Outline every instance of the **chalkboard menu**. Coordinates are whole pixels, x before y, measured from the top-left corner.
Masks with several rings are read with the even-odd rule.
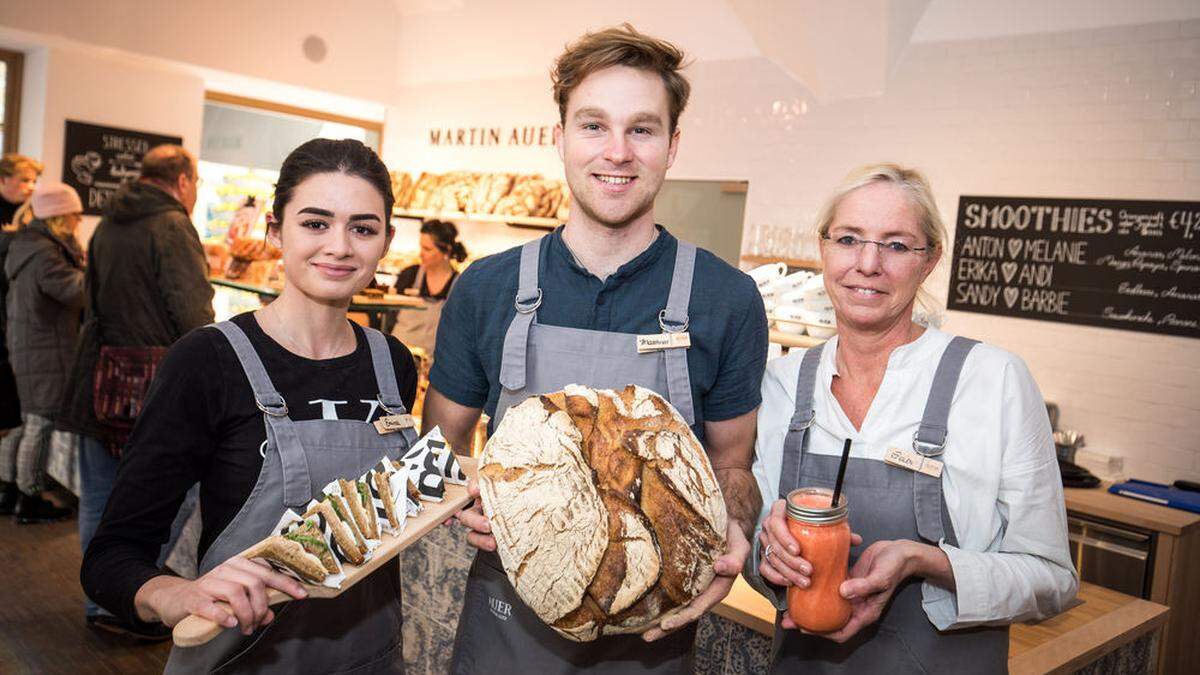
[[[100,215],[111,197],[122,184],[136,179],[140,175],[142,157],[149,149],[162,144],[183,144],[180,137],[95,125],[69,120],[66,123],[64,146],[63,182],[75,188],[82,200],[85,214]]]
[[[959,202],[948,303],[948,309],[1193,337],[1200,337],[1200,202],[1133,201],[962,196]]]

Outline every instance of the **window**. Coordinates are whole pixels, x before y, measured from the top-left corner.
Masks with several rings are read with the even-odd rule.
[[[21,84],[24,56],[19,52],[0,49],[0,148],[4,153],[17,152],[19,140],[19,119]]]
[[[209,91],[205,100],[199,171],[202,181],[195,216],[202,237],[235,237],[261,234],[278,170],[288,153],[298,145],[313,138],[356,139],[379,152],[383,123],[356,119],[255,99]],[[235,220],[234,216],[240,209],[243,215]]]

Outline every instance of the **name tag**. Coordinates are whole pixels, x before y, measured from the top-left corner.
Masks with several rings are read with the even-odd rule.
[[[641,335],[637,336],[637,349],[638,353],[645,353],[677,348],[690,348],[690,335],[687,331],[678,333],[663,333],[651,335]]]
[[[412,415],[406,414],[400,415],[393,415],[382,417],[374,422],[374,425],[380,435],[392,433],[408,428],[415,428],[415,421]]]
[[[939,479],[942,473],[943,465],[941,461],[926,457],[912,450],[903,450],[896,448],[889,448],[884,456],[884,461],[888,464],[925,474]]]

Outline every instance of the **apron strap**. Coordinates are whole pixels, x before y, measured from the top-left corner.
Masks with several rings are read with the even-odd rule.
[[[304,506],[311,498],[311,485],[307,457],[301,444],[294,424],[289,417],[286,403],[273,385],[259,356],[243,330],[230,320],[209,325],[220,331],[230,343],[249,380],[257,406],[264,414],[267,426],[274,436],[278,445],[284,477],[284,501],[287,506]]]
[[[920,424],[914,436],[913,447],[916,452],[927,457],[939,457],[943,454],[948,431],[948,420],[950,408],[962,368],[969,353],[980,342],[956,335],[946,348],[938,364]],[[927,541],[936,544],[945,539],[953,544],[956,540],[949,519],[944,517],[944,505],[942,479],[933,477],[920,472],[913,472],[914,507],[919,535]]]
[[[510,390],[520,390],[525,388],[526,380],[528,334],[531,325],[536,318],[536,312],[542,301],[543,294],[538,284],[538,270],[540,247],[543,238],[527,242],[522,246],[519,273],[519,284],[514,304],[517,312],[509,326],[504,339],[501,366],[499,380],[502,386]]]
[[[408,413],[400,395],[390,348],[387,343],[386,338],[380,331],[367,327],[362,327],[369,347],[373,367],[379,392],[378,399],[384,410],[390,414],[403,414]]]
[[[372,363],[379,390],[378,399],[382,407],[387,413],[395,415],[406,414],[407,410],[400,395],[396,378],[394,362],[384,334],[378,330],[367,327],[363,327],[370,350]],[[412,427],[401,429],[400,435],[407,443],[406,448],[413,446],[417,440],[416,433]]]
[[[418,266],[418,271],[415,277],[414,282],[410,287],[410,288],[415,290],[419,293],[425,278],[425,274],[424,270],[422,266]]]
[[[808,444],[808,432],[815,420],[815,412],[813,404],[817,372],[825,342],[807,350],[802,359],[797,380],[794,413],[785,436],[779,484],[779,499],[786,499],[788,493],[799,485],[802,460]],[[773,586],[760,576],[759,565],[763,555],[760,533],[763,525],[760,521],[752,539],[752,550],[743,567],[743,577],[752,588],[771,601],[776,610],[782,612],[787,610],[786,588]]]
[[[674,270],[666,308],[659,313],[659,326],[665,332],[686,332],[689,324],[688,311],[694,273],[696,247],[689,243],[678,241]],[[667,378],[668,397],[672,404],[681,414],[689,426],[696,424],[686,349],[668,349],[663,351]]]
[[[813,404],[818,369],[825,342],[806,350],[799,370],[795,395],[795,409],[785,437],[779,487],[779,498],[786,499],[788,493],[799,486],[802,459],[807,446],[808,432],[815,420],[815,410]]]

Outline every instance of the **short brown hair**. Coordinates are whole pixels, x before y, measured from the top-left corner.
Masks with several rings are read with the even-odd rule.
[[[40,176],[44,167],[42,163],[32,158],[16,153],[6,153],[0,159],[0,177],[8,178],[13,176],[23,169],[30,169]]]
[[[175,184],[181,175],[191,178],[196,178],[196,162],[193,156],[182,146],[168,144],[152,147],[142,158],[141,179],[169,184]]]
[[[690,96],[690,84],[680,71],[686,65],[684,52],[669,42],[640,33],[629,22],[618,26],[587,34],[565,47],[566,51],[557,59],[551,74],[554,97],[559,109],[561,122],[565,123],[568,99],[575,88],[588,76],[598,71],[615,66],[624,66],[654,72],[660,76],[668,94],[670,113],[670,131],[674,131]]]

